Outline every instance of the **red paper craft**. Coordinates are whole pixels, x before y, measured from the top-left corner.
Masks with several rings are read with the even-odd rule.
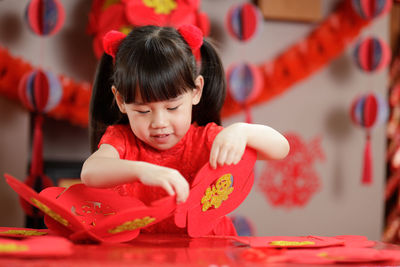
[[[188,200],[183,204],[178,206],[175,216],[175,222],[178,227],[183,227],[187,226],[189,236],[194,237],[199,237],[209,234],[222,217],[232,211],[239,206],[251,190],[254,180],[253,167],[256,160],[256,153],[254,149],[247,148],[240,162],[235,165],[224,166],[213,170],[208,163],[198,172],[193,182]]]
[[[317,248],[344,245],[345,241],[332,237],[310,236],[273,236],[264,236],[266,237],[258,236],[251,237],[247,236],[239,236],[235,237],[230,237],[234,240],[248,245],[254,248],[262,247],[265,248]]]
[[[339,247],[333,247],[329,248],[310,250],[301,249],[297,250],[290,250],[286,251],[285,256],[287,257],[287,261],[291,263],[314,264],[322,264],[345,263],[365,263],[372,262],[395,261],[400,259],[400,255],[398,251],[384,250],[379,250],[371,248],[361,248]]]
[[[268,201],[274,206],[282,206],[286,208],[292,208],[296,206],[305,206],[313,195],[320,189],[320,181],[318,173],[314,169],[314,165],[317,160],[324,160],[325,158],[321,145],[321,137],[314,138],[310,143],[306,143],[301,137],[296,134],[284,134],[288,140],[291,148],[288,156],[284,159],[271,162],[268,163],[259,181],[259,188],[264,194]]]
[[[154,202],[148,207],[138,200],[132,197],[124,197],[113,191],[108,189],[103,189],[89,188],[82,184],[73,185],[67,189],[58,187],[51,187],[44,190],[39,194],[34,191],[21,182],[9,175],[5,174],[7,183],[23,198],[38,208],[45,213],[45,221],[48,228],[56,233],[67,237],[74,241],[81,241],[92,240],[92,241],[113,243],[130,241],[139,235],[140,228],[156,223],[172,215],[176,205],[174,196],[166,197]]]
[[[34,237],[48,235],[49,233],[48,229],[39,229],[25,228],[5,227],[0,227],[0,237],[4,237],[21,238]]]
[[[55,257],[68,256],[73,253],[72,247],[72,243],[66,239],[61,237],[51,236],[44,236],[38,237],[25,239],[21,240],[15,240],[3,238],[0,238],[0,256],[4,256],[11,257],[9,256],[26,257]]]
[[[363,236],[353,235],[344,235],[340,236],[334,236],[334,238],[341,240],[342,240],[346,243],[343,244],[347,247],[353,247],[364,248],[371,247],[375,246],[376,242],[374,241],[368,240],[367,237]]]

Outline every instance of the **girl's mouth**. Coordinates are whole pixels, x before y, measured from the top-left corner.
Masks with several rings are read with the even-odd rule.
[[[152,137],[156,142],[161,143],[167,143],[169,138],[167,138],[171,135],[169,134],[159,134],[155,135],[152,135]]]

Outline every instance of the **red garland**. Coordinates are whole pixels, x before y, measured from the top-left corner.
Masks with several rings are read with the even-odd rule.
[[[341,54],[346,47],[359,33],[363,27],[367,26],[370,21],[361,19],[353,10],[349,1],[343,1],[336,11],[329,15],[325,21],[307,37],[291,47],[286,51],[277,56],[272,62],[267,62],[258,66],[264,75],[264,89],[259,96],[250,103],[249,106],[263,103],[284,92],[295,83],[307,77]],[[86,128],[88,124],[88,113],[91,91],[91,87],[89,83],[78,83],[65,76],[61,75],[59,76],[63,89],[63,97],[58,106],[48,113],[48,116],[58,119],[66,120],[73,124],[79,125]],[[17,93],[16,86],[23,75],[34,68],[31,65],[17,58],[12,57],[5,48],[0,47],[0,93],[11,99],[19,101]],[[236,102],[228,95],[222,110],[222,117],[227,117],[241,111],[243,106]]]
[[[73,124],[84,127],[87,127],[88,123],[88,119],[89,105],[91,93],[91,85],[88,83],[79,83],[74,81],[67,77],[60,75],[59,77],[63,90],[63,96],[59,104],[46,115],[56,119],[66,120]],[[0,94],[5,96],[12,100],[20,101],[18,95],[18,90],[16,90],[23,75],[31,71],[34,67],[20,59],[10,55],[6,48],[0,47]]]
[[[258,97],[249,103],[249,105],[261,104],[286,91],[289,87],[307,77],[341,54],[349,43],[358,35],[362,28],[368,25],[370,21],[361,19],[353,10],[351,6],[351,1],[343,1],[337,9],[331,14],[310,34],[305,39],[298,42],[276,57],[273,61],[262,64],[259,67],[264,76],[264,89]],[[229,94],[222,110],[222,117],[226,117],[242,111],[242,107],[239,103],[235,102]]]

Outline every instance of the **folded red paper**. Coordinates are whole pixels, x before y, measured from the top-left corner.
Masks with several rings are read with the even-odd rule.
[[[39,194],[12,176],[5,174],[7,183],[23,198],[39,209],[44,212],[46,226],[53,232],[59,235],[65,236],[75,241],[92,241],[113,243],[130,241],[138,235],[141,228],[158,222],[172,215],[175,208],[175,197],[167,197],[154,202],[150,206],[146,206],[137,199],[130,197],[124,197],[109,189],[103,189],[89,188],[82,184],[74,185],[68,188],[50,187],[45,189]]]
[[[22,239],[23,238],[33,237],[40,236],[48,235],[50,230],[46,229],[38,229],[26,228],[6,227],[0,227],[0,237],[5,237],[18,238]]]
[[[175,222],[178,227],[183,227],[187,226],[189,236],[194,237],[199,237],[209,234],[222,217],[237,208],[243,201],[249,193],[253,185],[254,179],[253,169],[257,156],[256,151],[250,148],[247,148],[240,162],[235,165],[227,165],[214,169],[207,163],[197,174],[192,184],[188,200],[184,203],[178,206],[175,215]]]
[[[335,246],[343,246],[345,243],[345,241],[333,237],[311,236],[253,236],[239,236],[237,237],[230,237],[234,240],[248,245],[254,248],[260,247],[267,248],[317,248]]]
[[[372,248],[358,248],[342,246],[343,247],[332,247],[321,249],[314,249],[308,250],[304,249],[292,250],[285,251],[286,261],[293,263],[310,264],[321,264],[344,263],[364,263],[373,262],[396,261],[400,260],[400,252],[393,250],[380,250]]]
[[[38,193],[11,175],[5,174],[6,182],[24,199],[35,206],[45,214],[45,223],[51,232],[66,237],[77,242],[90,240],[100,242],[118,243],[130,241],[137,237],[141,229],[161,221],[175,214],[175,222],[180,227],[186,227],[190,237],[197,237],[209,234],[222,219],[241,204],[250,191],[254,180],[253,169],[256,159],[256,153],[254,149],[247,148],[239,164],[220,167],[213,170],[208,163],[198,172],[192,183],[189,198],[185,203],[177,207],[175,196],[169,196],[153,202],[148,206],[139,200],[131,196],[123,196],[113,189],[103,189],[87,187],[83,184],[75,184],[68,188],[58,187],[49,187]]]
[[[55,236],[38,236],[40,237],[28,238],[21,240],[12,239],[4,238],[0,238],[0,256],[4,256],[11,257],[9,256],[26,257],[58,257],[71,255],[73,252],[72,247],[72,243],[68,240],[64,238]]]

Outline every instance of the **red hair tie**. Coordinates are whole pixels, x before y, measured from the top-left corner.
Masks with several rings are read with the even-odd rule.
[[[105,53],[113,57],[114,60],[120,44],[126,36],[126,35],[118,31],[112,30],[105,34],[103,38],[103,46]]]
[[[199,59],[200,54],[198,52],[203,43],[203,34],[201,30],[197,27],[193,25],[189,24],[181,25],[178,29],[178,31],[182,36],[186,42],[187,42],[196,58]]]

